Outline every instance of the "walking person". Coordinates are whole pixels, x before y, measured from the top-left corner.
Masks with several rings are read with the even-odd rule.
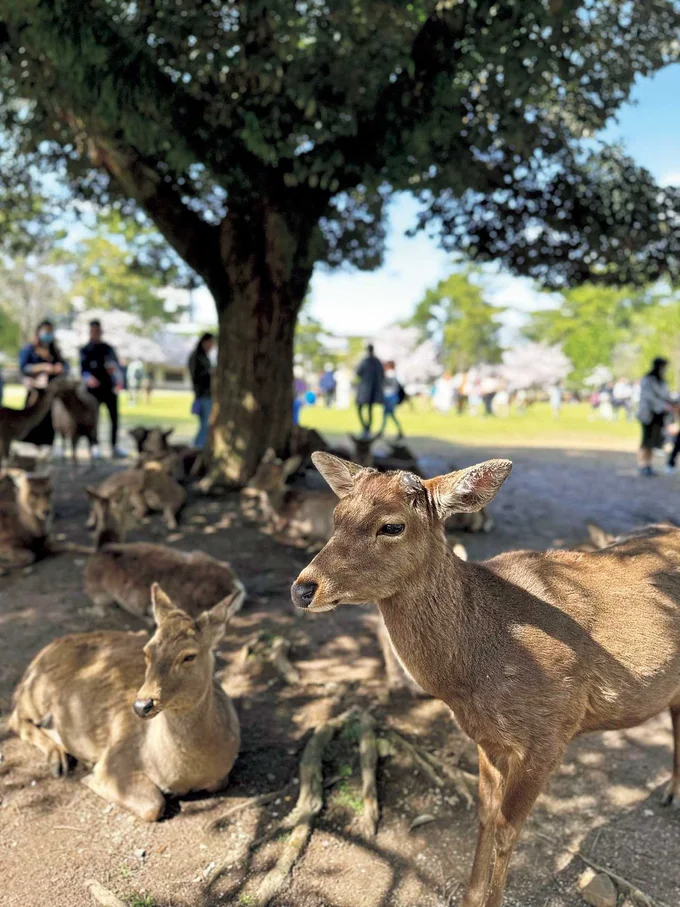
[[[57,377],[68,373],[68,366],[62,356],[56,341],[53,322],[44,319],[37,327],[33,340],[22,348],[19,354],[19,369],[24,378],[24,383],[27,388],[26,406],[34,402],[38,396],[43,394],[48,384]],[[40,447],[45,446],[52,447],[55,435],[50,411],[43,420],[28,433],[22,440]]]
[[[324,397],[326,409],[334,406],[337,387],[335,372],[331,363],[325,365],[324,370],[320,377],[319,384],[319,388]]]
[[[210,358],[210,353],[215,347],[215,335],[207,331],[201,337],[189,358],[188,363],[195,398],[192,407],[192,413],[198,417],[199,427],[194,443],[197,448],[204,449],[207,444],[212,406],[212,364]]]
[[[396,374],[395,364],[392,360],[385,363],[385,375],[383,383],[384,408],[383,413],[383,422],[379,434],[383,435],[386,430],[388,419],[391,419],[397,429],[397,439],[402,439],[404,435],[401,425],[397,418],[396,411],[399,404],[404,400],[406,395],[404,389],[398,380]]]
[[[662,447],[664,439],[664,426],[666,415],[674,406],[665,378],[668,362],[665,358],[656,357],[650,370],[640,383],[640,397],[638,417],[642,427],[642,439],[638,457],[638,463],[641,475],[648,477],[655,475],[652,466],[653,451]]]
[[[359,365],[356,373],[359,380],[356,397],[357,411],[362,427],[362,434],[363,438],[370,437],[373,417],[373,405],[382,404],[384,399],[383,393],[384,370],[380,361],[375,355],[373,345],[369,344],[366,349],[366,355]]]
[[[143,362],[139,359],[135,359],[128,364],[127,375],[127,379],[128,399],[131,405],[136,405],[140,399],[140,395],[145,375],[145,370]]]
[[[563,397],[562,384],[556,383],[549,388],[549,397],[553,418],[558,419],[561,410]]]
[[[103,334],[101,322],[96,319],[89,324],[89,342],[80,349],[81,374],[89,391],[100,404],[105,406],[109,414],[111,426],[111,457],[116,458],[125,458],[128,453],[117,445],[118,427],[118,393],[122,388],[122,375],[118,358],[114,348],[102,340]],[[93,447],[93,457],[100,457],[100,452],[97,447]]]

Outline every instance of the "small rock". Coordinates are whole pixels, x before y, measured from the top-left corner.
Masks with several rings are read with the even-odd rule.
[[[143,861],[146,855],[146,850],[143,848],[139,848],[134,850],[134,855],[138,860]]]
[[[579,886],[581,890],[581,894],[585,901],[593,907],[616,907],[617,903],[617,891],[611,879],[605,873],[595,874],[590,871],[582,876],[579,882]]]

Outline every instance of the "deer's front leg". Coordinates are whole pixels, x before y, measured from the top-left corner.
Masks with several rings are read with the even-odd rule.
[[[496,817],[494,830],[495,860],[488,897],[483,903],[483,907],[501,907],[503,900],[510,860],[522,828],[535,802],[560,760],[562,753],[547,757],[542,753],[539,758],[530,753],[523,759],[513,760],[506,781],[501,807]]]
[[[486,907],[486,897],[492,870],[495,848],[495,836],[496,826],[502,803],[505,781],[504,775],[480,746],[478,750],[479,762],[479,797],[478,816],[479,824],[478,837],[473,866],[461,907]]]
[[[143,820],[149,822],[157,821],[162,815],[165,809],[165,798],[157,786],[142,771],[131,771],[120,777],[116,772],[110,756],[105,755],[95,766],[92,773],[82,779],[82,783],[99,796],[110,802],[123,807]]]

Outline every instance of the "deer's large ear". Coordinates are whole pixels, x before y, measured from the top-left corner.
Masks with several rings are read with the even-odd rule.
[[[174,428],[170,428],[172,429],[164,431],[162,433],[162,437],[164,441],[168,441],[167,440],[174,432]]]
[[[445,475],[422,481],[427,491],[438,515],[442,520],[455,513],[479,511],[492,500],[511,471],[512,467],[511,461],[503,459],[494,459]]]
[[[154,621],[159,626],[166,617],[173,611],[177,610],[168,596],[162,589],[158,583],[154,583],[151,587],[151,598]]]
[[[357,464],[342,459],[326,452],[314,452],[311,456],[314,464],[336,495],[341,498],[351,494],[354,488],[354,482],[356,475],[364,468]]]
[[[238,609],[239,602],[242,600],[243,592],[240,588],[232,593],[209,610],[202,613],[196,620],[196,624],[201,635],[208,639],[211,647],[215,646],[222,638],[225,632],[227,622]]]

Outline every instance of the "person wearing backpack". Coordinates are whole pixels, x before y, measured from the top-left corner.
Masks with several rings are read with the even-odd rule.
[[[383,384],[384,409],[383,410],[383,423],[380,431],[380,435],[384,434],[387,426],[388,419],[391,419],[397,429],[397,438],[401,439],[404,435],[402,427],[397,417],[396,412],[397,407],[406,399],[406,394],[405,390],[399,381],[396,375],[395,363],[392,361],[385,362],[385,370]]]

